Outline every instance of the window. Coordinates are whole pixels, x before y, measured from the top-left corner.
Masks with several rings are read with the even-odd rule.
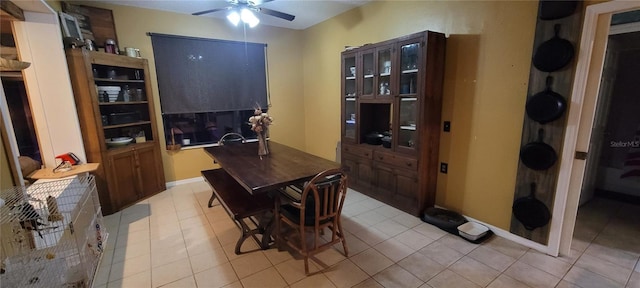
[[[185,146],[190,146],[216,143],[223,134],[231,132],[240,133],[246,138],[256,138],[255,134],[247,123],[256,106],[267,107],[266,44],[252,43],[158,34],[151,34],[158,80],[158,85],[167,143],[174,141]]]
[[[247,139],[257,139],[256,134],[250,129],[251,127],[248,123],[249,117],[253,116],[254,109],[249,110],[214,112],[192,113],[166,114],[163,117],[165,125],[165,133],[167,136],[167,143],[172,143],[172,141],[183,146],[190,146],[203,145],[215,143],[226,133],[238,133]],[[174,139],[171,138],[171,129],[173,128]]]

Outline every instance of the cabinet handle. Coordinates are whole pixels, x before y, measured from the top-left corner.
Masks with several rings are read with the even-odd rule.
[[[406,164],[409,168],[410,166],[411,168],[412,164],[411,162],[407,162]]]
[[[365,156],[369,156],[369,153],[364,153]]]
[[[378,156],[379,160],[383,160],[384,157],[382,156]]]

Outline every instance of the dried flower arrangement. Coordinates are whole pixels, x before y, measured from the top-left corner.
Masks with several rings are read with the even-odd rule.
[[[249,117],[249,122],[251,126],[251,130],[257,133],[266,132],[266,129],[267,131],[269,125],[273,122],[273,118],[266,113],[263,113],[261,108],[259,106],[254,109],[254,116]]]
[[[269,125],[273,122],[273,118],[266,113],[263,113],[261,107],[257,106],[254,111],[254,116],[249,117],[249,122],[252,131],[256,132],[259,143],[259,149],[258,154],[262,160],[263,155],[269,154],[268,145],[266,139],[266,135]]]

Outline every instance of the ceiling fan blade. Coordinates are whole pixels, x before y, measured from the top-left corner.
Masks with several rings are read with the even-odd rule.
[[[257,8],[258,12],[276,17],[286,20],[291,21],[295,19],[295,16],[293,15],[277,11],[265,8]]]
[[[197,12],[191,14],[195,16],[206,14],[215,12],[229,9],[229,7],[224,7],[226,8],[221,8],[206,10],[198,12]]]

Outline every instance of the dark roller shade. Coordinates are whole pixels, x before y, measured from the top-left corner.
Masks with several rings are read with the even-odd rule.
[[[262,107],[267,107],[266,44],[241,42],[150,33],[153,47],[162,110],[163,114],[209,112],[243,110],[253,109],[258,104]]]

